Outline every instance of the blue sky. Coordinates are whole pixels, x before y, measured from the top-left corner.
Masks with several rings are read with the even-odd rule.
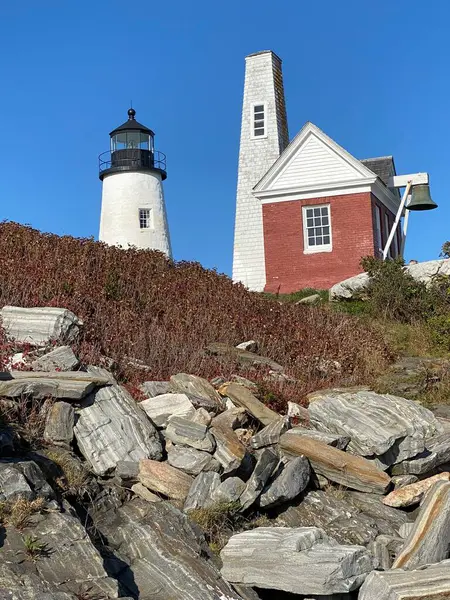
[[[108,132],[124,121],[131,98],[139,120],[156,131],[156,146],[167,154],[168,172],[165,189],[174,255],[176,259],[195,260],[229,274],[231,270],[238,146],[245,54],[271,48],[282,58],[291,139],[309,119],[358,158],[394,154],[398,173],[429,171],[433,199],[439,204],[439,210],[411,215],[406,257],[422,260],[436,258],[444,241],[450,239],[449,156],[450,37],[448,31],[450,4],[447,0],[433,0],[427,3],[401,0],[369,2],[358,0],[226,0],[168,0],[164,2],[103,0],[47,1],[0,2],[0,42],[1,68],[0,219],[15,220],[52,233],[97,237],[101,197],[97,155],[109,147]]]

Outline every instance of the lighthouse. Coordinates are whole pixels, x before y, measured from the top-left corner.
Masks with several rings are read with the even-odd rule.
[[[136,111],[131,107],[128,111],[128,120],[110,133],[110,149],[99,156],[99,177],[102,182],[102,199],[99,240],[107,244],[127,248],[132,246],[142,249],[156,249],[171,257],[171,249],[162,182],[166,179],[166,155],[154,149],[154,132],[135,119]]]

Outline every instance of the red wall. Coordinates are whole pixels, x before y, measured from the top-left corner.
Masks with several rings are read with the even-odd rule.
[[[374,254],[374,230],[371,192],[356,194],[263,204],[263,219],[265,250],[266,278],[266,291],[274,293],[288,293],[308,287],[319,289],[326,289],[337,283],[362,271],[359,263],[362,256]],[[302,215],[302,206],[330,204],[333,251],[311,254],[304,254],[304,245]]]

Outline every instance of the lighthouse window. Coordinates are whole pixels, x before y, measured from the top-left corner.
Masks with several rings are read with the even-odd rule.
[[[258,137],[265,137],[266,133],[265,128],[265,104],[254,104],[253,107],[253,115],[252,113],[253,121],[253,137],[257,138]]]
[[[313,207],[303,207],[304,248],[306,253],[332,251],[331,225],[330,208],[329,204]]]
[[[151,227],[151,214],[150,209],[145,208],[141,208],[140,210],[139,208],[139,220],[140,228],[142,229],[146,229]]]

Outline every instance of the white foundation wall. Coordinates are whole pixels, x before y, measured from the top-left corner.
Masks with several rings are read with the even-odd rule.
[[[99,239],[109,245],[114,245],[126,248],[131,245],[143,249],[155,249],[164,252],[168,257],[172,256],[169,232],[161,176],[158,171],[150,172],[123,172],[106,175],[103,181],[101,214]],[[141,229],[139,219],[139,209],[150,209],[150,219],[151,227]]]
[[[239,158],[235,224],[233,260],[233,280],[242,282],[248,288],[255,291],[263,291],[266,282],[262,213],[262,203],[253,195],[252,190],[287,146],[289,141],[281,64],[281,59],[269,50],[246,57],[246,63],[242,115]],[[254,139],[252,135],[252,105],[261,103],[266,106],[266,137]]]

